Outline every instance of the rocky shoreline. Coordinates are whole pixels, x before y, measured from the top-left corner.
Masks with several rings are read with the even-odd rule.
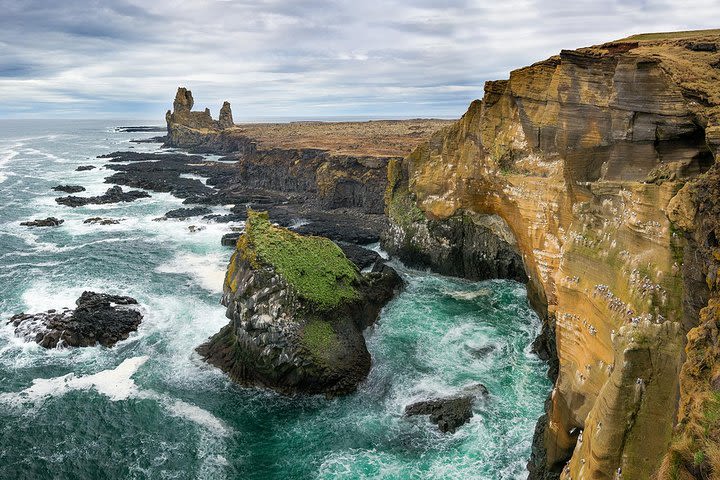
[[[216,121],[207,109],[195,112],[191,91],[179,88],[171,111],[166,112],[167,135],[152,140],[186,153],[113,152],[105,156],[113,187],[99,197],[66,196],[56,200],[68,206],[135,200],[168,191],[187,206],[167,212],[161,220],[198,218],[219,223],[246,221],[244,231],[229,230],[220,242],[235,249],[226,274],[223,297],[229,324],[197,350],[204,359],[243,385],[267,387],[282,393],[340,395],[352,392],[368,373],[371,363],[362,333],[398,289],[401,279],[376,255],[358,246],[376,242],[407,264],[469,279],[510,278],[527,284],[528,298],[544,324],[532,348],[548,365],[553,387],[535,431],[529,467],[531,480],[583,478],[671,478],[674,471],[693,479],[716,473],[707,458],[720,447],[720,431],[703,414],[716,411],[720,358],[714,346],[718,321],[720,239],[716,208],[720,119],[716,49],[720,37],[706,32],[687,37],[632,38],[567,52],[511,73],[510,79],[486,83],[484,99],[472,102],[464,116],[453,124],[414,136],[402,124],[384,138],[397,147],[388,150],[368,139],[377,135],[378,125],[366,125],[370,135],[350,134],[340,126],[238,126],[226,101]],[[428,399],[407,406],[406,415],[427,415],[443,431],[452,432],[472,416],[472,404],[481,394]],[[47,313],[44,318],[17,317],[18,326],[66,324],[66,314]],[[335,130],[347,136],[340,140],[320,134]],[[63,221],[50,218],[35,225],[58,225]],[[216,214],[211,207],[229,207],[229,214]],[[223,155],[217,162],[197,153]],[[354,141],[361,136],[368,144],[358,148]],[[83,187],[62,184],[65,191]]]
[[[143,315],[138,309],[138,302],[130,297],[97,293],[86,291],[76,300],[76,309],[49,310],[43,313],[29,314],[21,313],[13,316],[6,322],[13,326],[16,335],[36,343],[45,348],[76,347],[85,347],[99,345],[106,347],[112,347],[119,341],[127,339],[140,325]]]

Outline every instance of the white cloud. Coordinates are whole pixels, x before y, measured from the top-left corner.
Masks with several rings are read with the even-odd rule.
[[[77,117],[141,116],[161,119],[179,84],[192,88],[199,107],[209,106],[214,113],[225,98],[232,102],[236,119],[270,116],[374,115],[379,116],[460,116],[470,101],[482,95],[483,81],[506,77],[511,70],[555,54],[560,50],[604,42],[638,32],[713,28],[713,19],[720,18],[720,3],[709,0],[689,0],[681,3],[662,0],[543,1],[537,0],[473,1],[279,0],[195,2],[170,0],[97,2],[70,0],[62,2],[0,0],[0,117],[69,115]]]

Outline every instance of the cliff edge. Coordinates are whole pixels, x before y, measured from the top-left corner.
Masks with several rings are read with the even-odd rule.
[[[473,102],[461,120],[441,130],[402,161],[391,161],[388,168],[387,210],[391,223],[383,238],[384,247],[409,261],[470,278],[527,276],[530,301],[544,319],[543,333],[534,347],[549,362],[554,386],[536,430],[530,466],[530,479],[703,478],[720,475],[720,454],[717,418],[720,389],[717,338],[718,267],[720,260],[717,197],[720,176],[716,162],[720,140],[720,31],[642,35],[587,48],[563,51],[557,56],[512,72],[509,79],[486,83],[484,99]]]

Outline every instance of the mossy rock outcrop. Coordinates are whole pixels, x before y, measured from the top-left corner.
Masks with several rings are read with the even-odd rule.
[[[239,239],[226,273],[223,300],[230,323],[197,350],[206,360],[229,374],[232,379],[244,385],[267,387],[286,394],[302,393],[334,396],[349,393],[368,375],[371,359],[361,331],[375,321],[382,306],[390,300],[402,283],[396,272],[385,265],[376,266],[372,272],[362,274],[337,245],[323,237],[303,236],[271,223],[267,214],[249,211],[245,232]]]

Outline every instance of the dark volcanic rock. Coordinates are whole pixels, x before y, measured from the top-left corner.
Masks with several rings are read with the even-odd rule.
[[[80,166],[76,168],[76,171],[83,171],[92,170],[96,168],[98,168],[93,165],[87,165],[83,166]]]
[[[691,42],[686,46],[689,50],[701,52],[717,52],[718,48],[717,44],[712,42]]]
[[[221,239],[221,245],[231,247],[235,247],[238,240],[241,234],[240,232],[229,232],[231,233],[224,234]]]
[[[341,242],[337,242],[338,246],[342,249],[347,258],[351,261],[361,270],[370,269],[383,262],[382,257],[376,252],[358,245]]]
[[[165,132],[167,127],[159,126],[118,126],[120,127],[115,127],[115,131],[120,132],[136,133],[137,132]]]
[[[179,198],[187,198],[189,203],[214,204],[227,204],[230,200],[225,196],[217,196],[217,190],[196,179],[183,177],[182,175],[193,174],[208,177],[207,183],[211,185],[223,185],[231,180],[235,172],[232,165],[205,161],[203,157],[195,155],[146,153],[134,152],[114,152],[98,158],[109,158],[112,163],[105,166],[117,172],[105,179],[106,183],[111,183],[160,192],[168,192]]]
[[[227,307],[226,315],[231,322],[197,350],[205,360],[226,372],[234,380],[242,384],[267,387],[286,394],[305,393],[332,396],[351,393],[368,374],[372,362],[361,331],[375,321],[383,305],[389,301],[401,286],[402,281],[392,269],[386,267],[361,275],[335,244],[324,238],[304,237],[282,228],[272,226],[266,215],[251,213],[242,239],[238,242],[226,276],[222,303]]]
[[[78,193],[86,190],[85,187],[73,185],[58,185],[54,187],[53,186],[52,190],[57,191],[59,191],[67,193]]]
[[[207,207],[195,207],[193,208],[181,208],[168,211],[165,215],[166,218],[184,219],[197,216],[206,215],[212,213],[211,209]]]
[[[527,283],[527,275],[514,235],[504,220],[496,215],[484,215],[462,211],[457,214],[442,221],[423,218],[419,220],[408,220],[407,225],[394,221],[382,234],[382,247],[391,254],[398,257],[406,264],[413,267],[429,267],[442,274],[477,280],[483,280],[491,278],[507,278]]]
[[[137,301],[130,297],[111,295],[85,291],[76,302],[77,307],[74,311],[66,309],[59,312],[53,309],[43,313],[14,315],[7,323],[15,326],[15,334],[33,341],[46,348],[54,348],[60,346],[78,347],[91,346],[98,344],[109,347],[120,341],[128,338],[129,334],[137,329],[142,319],[142,314],[131,305],[137,305]]]
[[[83,221],[84,224],[93,224],[106,225],[119,224],[122,219],[117,219],[97,217],[92,217]]]
[[[167,139],[167,136],[153,136],[155,137],[151,137],[144,139],[133,139],[129,141],[132,143],[165,143]]]
[[[72,207],[77,207],[92,204],[104,204],[124,202],[131,202],[141,198],[147,198],[151,196],[146,192],[135,190],[124,192],[120,186],[115,186],[108,189],[105,194],[100,196],[88,197],[83,197],[71,196],[56,198],[56,202],[60,204]]]
[[[64,220],[53,217],[49,217],[45,219],[38,219],[31,221],[23,222],[19,225],[25,226],[36,227],[54,227],[58,226],[64,222]]]
[[[198,155],[188,155],[180,153],[148,153],[138,152],[117,151],[98,156],[97,158],[107,159],[111,162],[115,163],[124,162],[166,161],[179,162],[191,162],[193,163],[205,161],[203,157]]]
[[[484,385],[479,384],[466,391],[467,393],[446,397],[420,401],[406,406],[405,411],[405,416],[430,415],[430,421],[438,426],[441,432],[446,433],[454,433],[459,427],[468,422],[473,415],[472,407],[477,396],[485,396],[489,393]]]

